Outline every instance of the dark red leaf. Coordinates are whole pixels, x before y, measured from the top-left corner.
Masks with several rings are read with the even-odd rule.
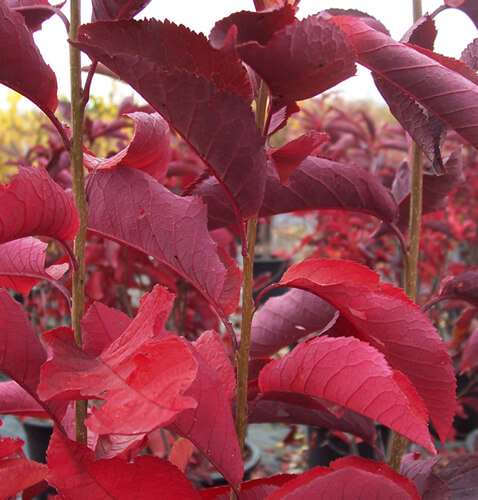
[[[18,175],[7,185],[0,185],[0,243],[31,235],[40,235],[63,240],[74,239],[79,226],[79,218],[72,197],[63,191],[51,178],[44,168],[20,167]]]
[[[274,8],[283,6],[285,4],[289,4],[291,5],[298,4],[300,0],[254,0],[254,5],[256,9],[256,11],[261,11]]]
[[[59,494],[57,498],[64,500],[83,500],[88,497],[97,500],[104,500],[114,498],[125,500],[136,500],[140,498],[156,498],[159,491],[163,500],[177,500],[181,498],[194,500],[199,497],[189,481],[177,468],[165,460],[150,456],[137,457],[133,463],[129,463],[119,458],[95,460],[93,451],[84,445],[70,440],[55,428],[50,444],[47,456],[48,464],[48,482],[57,489]]]
[[[274,168],[269,167],[267,171],[266,190],[260,216],[266,216],[303,210],[326,209],[336,209],[361,212],[373,215],[386,222],[393,222],[397,215],[397,204],[386,188],[382,185],[378,179],[368,172],[355,166],[335,162],[324,158],[308,157],[293,173],[288,184],[282,185]],[[197,186],[191,193],[201,196],[208,206],[209,225],[211,229],[234,223],[234,217],[226,198],[215,181],[208,179]]]
[[[434,472],[447,484],[451,491],[452,499],[473,498],[478,495],[478,453],[471,453],[459,456],[453,459],[442,468],[438,466],[434,466]]]
[[[270,356],[282,348],[292,344],[301,338],[327,328],[336,318],[338,314],[336,309],[316,295],[302,290],[292,290],[281,296],[270,298],[254,317],[252,324],[250,352],[252,357]]]
[[[28,295],[32,288],[41,280],[46,280],[50,282],[55,286],[69,299],[69,294],[65,287],[57,281],[62,277],[69,267],[67,263],[51,266],[45,270],[45,261],[47,244],[40,241],[32,237],[19,238],[19,239],[0,244],[0,286],[11,288],[18,291],[24,295]]]
[[[57,84],[55,75],[51,69],[45,62],[34,42],[32,34],[26,25],[23,16],[8,7],[6,2],[0,2],[0,45],[2,49],[0,53],[0,82],[26,97],[46,113],[51,116],[56,109],[58,103],[57,94]]]
[[[478,329],[475,329],[468,338],[462,354],[462,364],[461,371],[471,370],[478,361]]]
[[[257,37],[255,33],[241,34],[241,25],[235,25],[238,31],[235,48],[240,57],[262,77],[267,84],[275,102],[276,109],[288,103],[309,98],[321,93],[355,74],[355,54],[343,32],[325,20],[317,16],[312,16],[302,20],[297,20],[274,33],[269,39],[265,40],[263,36]],[[215,40],[215,28],[211,34],[211,41]]]
[[[472,304],[477,305],[478,303],[478,268],[472,268],[456,276],[448,276],[443,280],[440,291],[439,296],[442,300],[447,299],[455,299],[464,300]]]
[[[455,409],[455,380],[454,371],[444,345],[436,330],[427,318],[402,290],[380,280],[378,274],[357,263],[341,260],[312,259],[290,267],[279,282],[283,286],[300,288],[317,294],[336,308],[342,314],[333,329],[340,336],[354,336],[369,344],[385,355],[386,360],[393,369],[398,370],[409,379],[425,404],[431,419],[441,439],[445,440],[453,420]]]
[[[461,149],[457,148],[448,158],[445,162],[447,173],[438,177],[432,172],[425,170],[423,178],[422,214],[424,215],[442,210],[446,207],[449,195],[456,187],[465,182]],[[410,194],[411,172],[408,162],[404,161],[400,165],[397,171],[392,187],[392,192],[398,204],[400,213],[397,225],[403,233],[408,231],[410,207]],[[376,238],[391,231],[386,225],[382,225],[374,234]]]
[[[101,303],[95,302],[88,310],[81,320],[83,348],[87,353],[93,356],[97,356],[127,329],[130,325],[132,321],[126,314],[116,309],[108,307]]]
[[[49,470],[46,465],[26,459],[18,458],[16,459],[8,459],[0,460],[0,498],[6,499],[14,497],[23,490],[45,479]]]
[[[229,269],[225,269],[217,249],[217,245],[211,238],[207,230],[206,208],[200,200],[189,197],[180,197],[172,193],[149,176],[135,169],[121,168],[114,171],[97,173],[93,180],[89,196],[90,204],[88,219],[88,228],[93,231],[120,242],[132,246],[153,256],[166,264],[188,280],[217,308],[228,314],[234,311],[239,299],[240,284],[236,267],[229,258]]]
[[[376,438],[375,424],[372,420],[350,410],[336,405],[332,408],[331,403],[308,396],[295,393],[285,392],[278,393],[274,392],[269,392],[250,404],[249,421],[256,423],[274,423],[299,424],[345,432],[358,436],[373,446]],[[327,409],[334,410],[335,414]]]
[[[241,483],[241,500],[264,500],[273,492],[289,481],[295,478],[297,476],[290,474],[281,474],[270,477],[255,479]],[[208,488],[200,491],[199,494],[201,500],[230,500],[230,487],[217,487],[215,488]]]
[[[233,203],[237,214],[243,217],[249,217],[258,211],[263,195],[265,162],[264,140],[256,124],[249,102],[250,88],[246,73],[239,60],[230,53],[222,52],[212,48],[204,37],[191,32],[184,27],[157,21],[138,22],[130,20],[113,23],[99,22],[81,27],[76,46],[92,57],[98,59],[144,96],[186,140],[199,155],[209,169],[218,179]]]
[[[318,146],[329,139],[328,135],[324,133],[320,133],[313,130],[289,142],[279,148],[269,150],[268,154],[272,164],[277,171],[282,184],[289,182],[290,177],[296,169]]]
[[[92,0],[92,22],[102,20],[112,20],[129,18],[133,17],[147,6],[151,0]]]
[[[449,7],[453,7],[458,8],[467,14],[473,22],[478,29],[478,6],[474,0],[445,0],[445,4],[449,6]]]
[[[345,407],[383,424],[433,452],[435,449],[428,432],[426,411],[423,403],[406,377],[399,372],[392,370],[381,353],[366,343],[353,338],[316,337],[312,340],[298,345],[290,354],[281,359],[272,361],[259,374],[259,388],[261,392],[278,391],[296,392],[325,400]]]
[[[358,54],[358,62],[371,70],[417,101],[457,132],[474,147],[478,147],[478,126],[475,119],[478,108],[478,86],[457,72],[452,70],[409,46],[395,41],[385,34],[371,28],[359,19],[340,16],[330,20],[338,25],[347,35],[349,41]]]
[[[433,473],[433,466],[441,461],[442,455],[423,460],[415,460],[412,453],[403,457],[400,473],[413,481],[420,495],[422,500],[450,500],[450,490],[445,481]]]
[[[48,0],[5,0],[6,5],[10,8],[22,14],[29,29],[33,32],[42,29],[42,23],[51,17],[55,12]],[[58,8],[65,4],[64,3],[57,6]]]
[[[40,378],[40,367],[46,360],[46,352],[37,334],[33,329],[21,304],[14,300],[5,289],[0,288],[0,370],[6,374],[17,383],[49,413],[58,423],[64,413],[66,406],[63,402],[44,402],[40,400],[37,391]],[[23,394],[19,394],[20,398],[24,399]]]
[[[96,170],[113,169],[120,165],[138,169],[143,171],[155,178],[158,182],[163,183],[166,176],[170,154],[170,131],[169,126],[165,120],[157,113],[152,113],[137,112],[126,114],[135,122],[135,132],[130,143],[123,149],[112,157],[104,158],[96,157],[89,153],[84,153],[83,157],[85,166],[90,170]]]
[[[401,42],[410,44],[425,48],[432,52],[437,33],[434,20],[427,13],[425,15],[419,18],[400,40]]]
[[[385,464],[375,462],[358,457],[348,457],[344,459],[340,459],[330,464],[330,469],[325,467],[316,467],[302,474],[295,479],[290,481],[270,495],[266,500],[300,500],[306,498],[325,500],[332,498],[339,498],[343,500],[367,500],[371,498],[377,498],[390,500],[398,499],[421,500],[412,482],[401,476],[395,472]]]

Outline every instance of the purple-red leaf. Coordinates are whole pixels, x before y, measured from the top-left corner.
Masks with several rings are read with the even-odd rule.
[[[133,17],[147,6],[151,0],[92,0],[92,22],[102,20],[112,20],[129,18]]]
[[[136,500],[140,498],[157,498],[159,491],[162,499],[167,500],[177,500],[181,498],[194,500],[199,497],[189,481],[178,469],[167,461],[150,456],[137,457],[133,463],[129,463],[122,459],[118,458],[95,460],[94,452],[84,445],[70,440],[55,428],[47,454],[48,466],[48,482],[58,490],[58,500],[83,500],[88,497],[97,500],[104,500],[114,498],[125,500]]]
[[[474,147],[478,147],[478,125],[476,121],[476,116],[478,112],[478,86],[467,78],[411,47],[395,41],[385,34],[371,28],[361,20],[351,17],[340,16],[330,19],[333,23],[337,24],[347,35],[349,41],[356,51],[358,56],[358,62],[371,70],[417,101],[457,132]]]
[[[334,306],[341,314],[333,329],[336,335],[356,337],[383,353],[388,363],[393,369],[398,370],[409,379],[425,404],[431,419],[441,439],[445,440],[453,420],[455,409],[455,380],[454,371],[442,340],[429,320],[402,290],[380,280],[377,273],[357,263],[341,260],[312,259],[290,267],[279,282],[283,286],[294,287],[313,292]]]
[[[77,232],[79,225],[78,214],[71,196],[66,193],[53,181],[44,168],[21,167],[17,176],[7,185],[0,185],[0,243],[31,235],[40,235],[63,240],[73,239]]]
[[[291,175],[302,162],[322,143],[329,139],[328,135],[324,133],[320,133],[313,130],[291,141],[277,149],[268,150],[268,154],[272,164],[277,171],[282,184],[286,184],[289,180]]]
[[[219,22],[219,28],[214,28],[211,34],[211,39],[217,47],[215,30],[220,28],[221,32],[234,25],[238,32],[235,49],[240,57],[262,77],[269,87],[277,109],[290,102],[310,98],[328,89],[355,74],[355,54],[346,37],[342,31],[318,16],[312,16],[302,20],[297,20],[274,33],[266,40],[264,35],[258,36],[247,28],[245,33],[241,33],[241,24],[235,25],[233,16]],[[245,15],[248,13],[239,13],[234,16]]]
[[[230,261],[227,270],[218,254],[217,247],[207,231],[207,218],[206,207],[200,200],[189,197],[180,197],[172,193],[149,176],[135,169],[120,168],[114,171],[98,172],[93,179],[89,197],[90,205],[88,220],[89,229],[122,243],[130,245],[155,257],[169,266],[192,283],[217,308],[221,308],[225,315],[233,312],[239,299],[240,283],[237,272],[237,266]]]
[[[235,56],[212,48],[204,36],[167,22],[127,20],[114,23],[100,22],[80,27],[77,46],[91,57],[99,60],[139,92],[185,139],[195,150],[213,175],[218,179],[234,206],[237,217],[250,217],[258,211],[263,195],[265,162],[264,139],[256,124],[249,102],[250,89],[244,68]]]
[[[267,169],[265,197],[259,215],[266,216],[303,210],[326,209],[336,209],[361,212],[373,215],[386,222],[393,223],[397,216],[397,204],[389,192],[378,179],[368,172],[355,166],[335,162],[324,158],[308,157],[292,174],[288,184],[281,184],[279,176],[273,167]],[[219,185],[213,179],[208,179],[195,187],[192,193],[201,196],[208,206],[209,227],[212,229],[235,223],[235,218],[227,199],[222,193]]]
[[[292,344],[301,338],[315,332],[319,332],[331,324],[336,318],[338,314],[337,310],[321,298],[312,293],[301,290],[292,290],[281,296],[270,298],[254,317],[252,324],[250,352],[252,357],[263,357],[272,355],[281,348]]]
[[[471,268],[456,276],[448,276],[443,280],[438,298],[439,300],[451,299],[464,300],[474,305],[478,305],[478,268]]]
[[[470,335],[466,343],[463,351],[462,360],[462,364],[461,371],[471,370],[478,361],[478,329],[475,329]]]
[[[22,14],[29,29],[33,32],[42,29],[42,23],[51,17],[55,12],[55,8],[51,6],[48,0],[5,0],[6,5],[10,8]],[[59,4],[57,8],[62,7]]]
[[[258,423],[274,423],[299,424],[345,432],[358,436],[368,443],[373,444],[376,438],[376,432],[375,423],[370,419],[343,407],[336,405],[332,408],[330,403],[310,396],[287,392],[270,392],[251,402],[248,421]],[[330,410],[335,410],[333,414]]]
[[[0,2],[0,45],[2,49],[0,53],[0,82],[26,97],[51,117],[56,109],[58,103],[57,94],[57,84],[55,75],[51,69],[45,62],[34,42],[32,34],[28,28],[22,15],[9,8],[6,2]]]
[[[166,176],[170,154],[170,131],[169,126],[165,120],[157,113],[150,114],[141,112],[125,114],[135,122],[135,132],[129,145],[113,156],[106,158],[99,158],[85,152],[83,156],[85,166],[90,170],[98,170],[113,169],[120,165],[141,170],[149,174],[162,184]]]
[[[419,18],[400,40],[402,42],[422,47],[431,51],[433,50],[435,40],[437,33],[434,20],[427,14]]]
[[[58,422],[63,415],[66,405],[62,402],[42,402],[36,393],[40,378],[40,367],[46,360],[46,352],[37,334],[33,329],[21,304],[14,300],[5,289],[0,288],[0,370],[6,374],[17,383],[32,397]],[[23,395],[19,393],[20,399],[24,399]]]
[[[420,500],[417,490],[411,481],[401,476],[385,464],[364,459],[360,457],[347,457],[330,463],[330,468],[322,467],[316,467],[302,474],[295,479],[290,481],[267,497],[267,500],[301,500],[305,498],[312,498],[322,500],[327,500],[331,498],[339,498],[343,500],[367,500],[371,498],[378,498],[385,500],[405,499],[410,500]]]
[[[445,162],[447,173],[438,177],[429,171],[424,171],[423,182],[422,214],[424,215],[444,209],[447,204],[448,196],[454,189],[465,181],[461,149],[457,148],[448,158]],[[397,225],[402,232],[407,232],[409,223],[411,172],[408,162],[404,161],[399,166],[392,187],[392,193],[398,204],[399,208],[399,219]],[[373,236],[377,237],[389,232],[391,230],[385,225],[381,225]]]
[[[461,10],[467,14],[473,22],[478,29],[478,6],[474,0],[445,0],[445,4],[451,7],[457,8]]]
[[[68,299],[69,295],[68,291],[57,281],[62,277],[69,267],[67,263],[51,266],[45,270],[45,261],[47,244],[31,237],[18,238],[19,239],[0,244],[0,286],[11,288],[18,291],[24,295],[28,295],[32,288],[37,284],[39,280],[46,280],[50,282],[60,290]]]
[[[400,473],[414,482],[422,500],[450,500],[450,490],[446,483],[438,476],[433,473],[433,466],[441,461],[442,455],[423,460],[415,460],[412,454],[403,457]]]
[[[385,425],[431,451],[435,450],[428,431],[426,409],[410,382],[399,372],[392,370],[381,353],[366,343],[353,338],[316,337],[312,340],[298,345],[290,354],[281,359],[272,361],[259,374],[259,389],[264,393],[271,391],[281,391],[296,392],[325,400],[343,406]]]

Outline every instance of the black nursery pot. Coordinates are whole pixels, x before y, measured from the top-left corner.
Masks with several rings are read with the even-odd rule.
[[[51,421],[33,418],[22,421],[26,436],[26,442],[28,453],[30,459],[42,463],[46,463],[46,453],[53,430],[53,425]],[[50,487],[49,487],[36,496],[36,500],[47,500],[47,494],[56,494],[56,490]]]

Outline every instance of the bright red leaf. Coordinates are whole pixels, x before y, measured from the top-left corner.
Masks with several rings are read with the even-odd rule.
[[[342,314],[332,330],[341,336],[354,336],[368,343],[384,355],[388,363],[393,369],[398,370],[409,379],[425,404],[431,419],[440,437],[444,441],[454,418],[455,404],[455,380],[454,371],[442,340],[431,323],[415,304],[411,302],[402,290],[380,280],[378,274],[357,263],[341,260],[310,259],[288,269],[280,281],[283,286],[300,288],[317,294],[336,308]]]
[[[199,498],[188,479],[174,466],[167,461],[150,456],[137,457],[133,463],[129,463],[122,459],[118,458],[95,460],[93,451],[84,445],[70,440],[55,428],[50,444],[47,456],[48,464],[48,482],[58,490],[58,499],[79,500],[90,498],[97,500],[104,500],[114,498],[120,498],[124,500],[136,500],[140,498],[156,498],[159,491],[163,500],[192,499]]]
[[[248,218],[257,212],[263,197],[265,161],[264,140],[256,124],[247,96],[250,90],[245,71],[240,62],[231,53],[218,51],[210,46],[205,37],[168,22],[150,21],[137,22],[131,20],[112,23],[100,22],[80,27],[77,46],[91,57],[98,59],[134,88],[177,130],[199,155],[210,171],[219,181],[233,205],[237,216]]]
[[[7,185],[0,185],[0,243],[31,235],[40,235],[63,240],[73,239],[76,235],[79,225],[78,214],[71,196],[63,191],[51,178],[44,168],[20,167],[18,175]]]
[[[286,184],[289,180],[291,175],[302,162],[321,144],[329,139],[328,135],[324,133],[320,133],[313,130],[291,141],[277,149],[269,149],[268,154],[272,164],[277,171],[282,184]]]
[[[45,261],[47,244],[40,241],[32,237],[19,238],[19,239],[0,244],[0,286],[11,288],[18,291],[24,295],[28,295],[32,288],[41,280],[46,280],[50,282],[60,290],[68,300],[69,294],[63,285],[58,281],[69,268],[67,263],[51,266],[45,270]]]
[[[409,46],[395,41],[387,35],[372,28],[357,18],[341,16],[330,19],[345,32],[350,43],[356,51],[358,56],[358,62],[371,70],[417,101],[457,132],[474,147],[478,147],[478,126],[475,119],[478,109],[478,86],[457,72],[452,70]]]
[[[281,296],[270,298],[254,317],[252,324],[250,353],[252,357],[270,356],[283,347],[287,346],[312,333],[321,331],[328,326],[335,320],[338,314],[337,310],[321,298],[312,293],[300,290],[292,290]]]
[[[259,388],[261,392],[278,391],[296,392],[338,404],[379,422],[389,427],[431,451],[435,450],[428,431],[426,409],[410,382],[399,372],[392,370],[381,353],[369,345],[354,338],[341,338],[317,337],[312,340],[298,345],[290,354],[281,359],[272,361],[259,374]]]
[[[236,264],[229,259],[230,271],[225,268],[218,254],[217,245],[211,238],[207,230],[206,208],[200,200],[188,197],[180,197],[174,194],[147,175],[135,169],[121,168],[111,172],[98,172],[92,182],[89,198],[90,206],[88,221],[89,229],[122,243],[130,245],[153,256],[166,264],[191,282],[211,303],[213,307],[221,309],[225,315],[233,312],[239,300],[240,284],[238,277]]]
[[[165,120],[157,113],[150,114],[142,112],[134,112],[126,115],[134,121],[135,125],[135,132],[131,141],[126,147],[113,156],[106,158],[99,158],[85,152],[83,156],[85,166],[90,170],[102,170],[115,168],[120,165],[139,169],[149,174],[162,184],[166,176],[170,154],[170,131],[169,126]]]
[[[50,418],[44,407],[40,405],[39,401],[33,397],[15,381],[8,381],[0,383],[0,414],[7,414],[19,416],[30,416],[36,418]]]
[[[26,459],[19,458],[17,459],[8,459],[0,460],[0,498],[7,499],[13,497],[25,489],[45,479],[49,470],[46,465]]]
[[[52,115],[56,109],[58,103],[57,94],[57,84],[55,75],[51,69],[45,62],[34,42],[32,34],[28,28],[22,15],[9,8],[6,2],[0,2],[0,45],[2,49],[0,53],[0,82],[26,97],[34,103],[48,115]]]

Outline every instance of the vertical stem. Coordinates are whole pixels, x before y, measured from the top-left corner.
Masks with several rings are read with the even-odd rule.
[[[408,250],[408,254],[406,259],[405,280],[405,291],[412,301],[416,301],[417,291],[417,274],[419,254],[419,246],[422,211],[423,162],[422,152],[416,143],[412,143],[412,163],[409,225]],[[393,432],[389,464],[395,471],[399,472],[406,443],[406,439],[401,435]],[[422,7],[421,0],[413,0],[413,18],[415,23],[422,15]]]
[[[82,346],[80,321],[83,315],[84,307],[85,248],[86,238],[86,229],[87,207],[84,183],[83,154],[83,127],[84,107],[82,93],[80,52],[70,44],[70,74],[71,84],[72,148],[70,152],[74,200],[80,216],[80,227],[74,242],[74,251],[78,264],[78,270],[73,272],[72,299],[72,325],[77,345]],[[76,441],[87,444],[87,433],[85,423],[87,408],[87,401],[76,401],[75,407]],[[70,40],[76,40],[81,18],[81,0],[71,0],[70,11]]]
[[[247,252],[245,252],[243,264],[243,299],[242,312],[241,335],[240,345],[237,354],[237,389],[236,412],[236,430],[240,447],[241,453],[244,453],[244,445],[247,427],[248,416],[247,395],[250,342],[252,320],[254,312],[254,303],[252,294],[253,288],[253,270],[257,225],[258,217],[256,213],[247,223]],[[261,132],[264,127],[268,96],[268,90],[266,85],[262,82],[256,102],[256,122]]]

